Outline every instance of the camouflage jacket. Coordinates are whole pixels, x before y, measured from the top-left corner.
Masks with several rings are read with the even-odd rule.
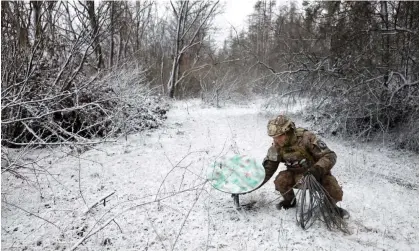
[[[266,171],[266,176],[271,177],[276,170],[280,162],[282,162],[287,166],[287,170],[297,173],[304,173],[311,167],[318,168],[322,176],[330,174],[330,171],[336,162],[337,157],[335,153],[327,147],[327,145],[313,133],[302,128],[297,128],[296,130],[295,137],[290,140],[290,143],[281,148],[274,143],[272,145],[269,149],[266,157],[263,163]]]

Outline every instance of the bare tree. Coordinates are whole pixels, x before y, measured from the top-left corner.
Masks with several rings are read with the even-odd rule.
[[[187,52],[203,43],[203,40],[206,35],[204,30],[208,28],[209,20],[215,13],[219,2],[205,1],[197,1],[193,2],[189,1],[183,1],[181,2],[177,2],[177,7],[172,1],[171,4],[174,16],[176,19],[176,32],[174,40],[173,57],[172,67],[169,80],[168,81],[168,96],[172,99],[175,95],[175,88],[183,79],[186,76],[185,71],[181,72],[180,69],[182,64],[188,64],[185,62],[191,59],[187,54]]]

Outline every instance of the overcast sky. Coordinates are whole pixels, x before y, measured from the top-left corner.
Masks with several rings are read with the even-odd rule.
[[[238,32],[242,30],[246,25],[248,15],[250,15],[257,0],[220,0],[220,5],[225,7],[222,7],[223,13],[219,15],[215,18],[214,23],[218,28],[219,30],[216,34],[212,34],[212,39],[215,39],[218,45],[222,46],[224,40],[229,34],[230,28],[232,24]],[[289,4],[290,0],[276,0],[276,4],[275,9],[276,10],[281,6],[285,4]],[[161,7],[166,3],[170,3],[170,0],[157,0]],[[295,2],[302,2],[302,0],[292,0]]]
[[[253,7],[258,0],[221,0],[220,3],[224,5],[224,13],[219,15],[215,20],[215,24],[220,28],[220,31],[212,37],[217,41],[217,43],[221,45],[224,39],[228,36],[231,24],[235,27],[237,31],[241,31],[245,27],[247,20],[247,16],[252,13]],[[287,4],[291,1],[289,0],[276,0],[276,8],[282,5]],[[298,0],[294,1],[299,2]]]

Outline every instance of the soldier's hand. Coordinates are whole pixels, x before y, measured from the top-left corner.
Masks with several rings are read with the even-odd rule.
[[[310,175],[310,174],[314,176],[318,182],[321,182],[321,179],[322,175],[319,169],[315,167],[311,167],[304,175]]]

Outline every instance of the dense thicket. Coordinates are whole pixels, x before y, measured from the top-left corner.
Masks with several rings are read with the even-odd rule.
[[[87,138],[108,136],[157,127],[165,117],[167,106],[163,103],[162,94],[166,94],[171,97],[182,96],[181,83],[192,82],[190,73],[203,68],[201,58],[205,58],[205,51],[212,49],[206,46],[210,22],[218,8],[218,3],[209,1],[189,1],[160,4],[151,1],[121,2],[109,1],[100,2],[86,1],[1,1],[2,37],[1,44],[2,76],[2,145],[12,146],[33,145],[69,142],[84,142]]]

